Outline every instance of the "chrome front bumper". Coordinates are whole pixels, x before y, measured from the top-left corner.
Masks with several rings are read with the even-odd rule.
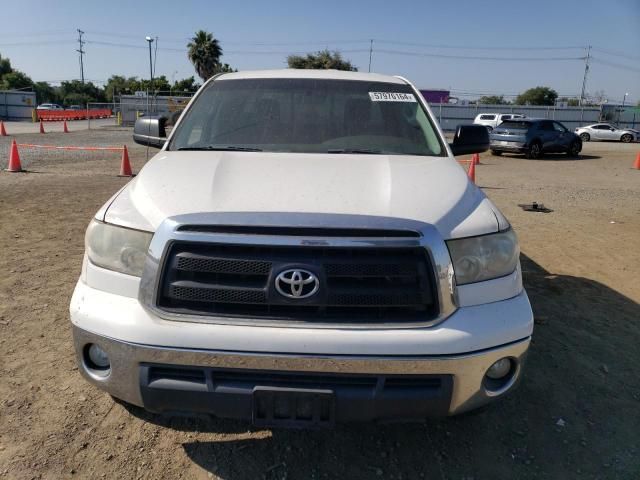
[[[467,354],[430,356],[364,356],[272,354],[171,348],[129,343],[98,335],[73,326],[74,343],[80,371],[88,381],[118,398],[145,408],[141,387],[141,371],[143,365],[179,366],[277,372],[301,372],[331,374],[418,375],[449,375],[453,381],[447,413],[453,415],[478,407],[510,391],[519,381],[531,338],[525,338],[506,345]],[[512,359],[514,367],[511,377],[498,388],[488,389],[485,384],[485,373],[494,362],[504,357]],[[96,343],[110,356],[111,369],[108,375],[100,375],[87,366],[85,359],[86,345]]]

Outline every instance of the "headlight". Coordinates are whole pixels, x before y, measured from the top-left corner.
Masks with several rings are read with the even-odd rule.
[[[135,276],[141,276],[148,248],[152,237],[151,233],[116,226],[92,220],[87,230],[85,238],[85,248],[91,262],[100,267]]]
[[[499,233],[447,241],[447,245],[452,258],[456,282],[458,286],[505,276],[513,272],[517,267],[519,256],[519,248],[517,238],[512,229]]]

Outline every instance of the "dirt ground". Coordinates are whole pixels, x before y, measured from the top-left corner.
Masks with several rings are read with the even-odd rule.
[[[61,478],[208,478],[234,479],[417,478],[454,479],[541,478],[640,479],[640,284],[640,171],[630,169],[640,144],[587,143],[579,161],[559,155],[535,161],[513,156],[482,155],[476,180],[509,218],[520,236],[525,284],[536,315],[536,328],[524,379],[518,391],[480,412],[418,424],[340,426],[331,431],[258,431],[243,423],[205,419],[160,417],[122,406],[83,380],[75,365],[67,306],[80,270],[84,231],[90,218],[106,199],[128,180],[118,177],[118,154],[40,154],[24,151],[23,158],[31,173],[19,174],[0,173],[0,479]],[[46,143],[100,145],[129,144],[135,171],[144,164],[145,148],[132,146],[130,129],[101,129],[67,134],[46,134]],[[522,212],[517,203],[541,202],[555,211],[547,214]],[[17,136],[20,143],[45,142],[37,133]],[[5,160],[10,138],[0,136],[0,162]]]

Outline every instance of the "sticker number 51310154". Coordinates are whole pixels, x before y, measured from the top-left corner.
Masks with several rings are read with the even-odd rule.
[[[378,101],[382,102],[386,101],[393,102],[416,102],[414,95],[410,93],[381,92],[368,92],[370,97],[371,101]]]

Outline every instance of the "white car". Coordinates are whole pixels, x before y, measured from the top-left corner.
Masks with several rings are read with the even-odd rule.
[[[575,129],[575,133],[580,136],[581,140],[584,142],[595,140],[599,140],[620,141],[625,143],[629,143],[635,141],[640,141],[640,135],[637,130],[629,129],[621,129],[607,123],[600,123],[581,127]]]
[[[61,106],[56,104],[48,103],[46,103],[36,106],[36,110],[63,110],[65,109]]]
[[[292,69],[221,74],[210,79],[190,102],[168,139],[161,138],[164,122],[157,118],[139,118],[133,137],[140,143],[163,146],[137,176],[102,206],[88,226],[82,271],[71,301],[70,313],[79,369],[87,380],[117,398],[155,412],[197,412],[247,420],[261,426],[331,426],[334,422],[412,419],[458,414],[510,393],[520,379],[533,328],[533,315],[522,281],[517,238],[508,221],[455,161],[454,154],[468,154],[488,149],[488,134],[483,127],[461,126],[449,145],[418,90],[404,78],[367,73]]]
[[[476,116],[473,123],[476,125],[484,125],[487,129],[490,132],[503,122],[507,120],[526,118],[526,116],[522,114],[513,114],[491,113],[481,113]]]

